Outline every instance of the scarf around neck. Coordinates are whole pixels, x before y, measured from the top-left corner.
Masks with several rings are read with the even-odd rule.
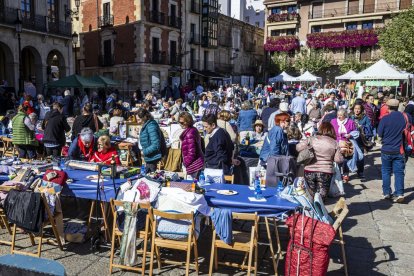
[[[87,160],[89,160],[89,159],[92,155],[93,150],[94,146],[94,140],[93,138],[90,144],[89,148],[86,148],[84,144],[80,138],[78,138],[78,145],[80,149],[82,154],[84,155]]]
[[[347,131],[345,126],[348,121],[348,118],[345,118],[345,119],[341,121],[342,120],[337,119],[338,124],[339,128],[338,129],[338,133],[343,134],[347,134]]]

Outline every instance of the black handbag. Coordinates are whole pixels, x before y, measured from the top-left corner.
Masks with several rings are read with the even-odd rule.
[[[35,233],[39,233],[42,228],[42,224],[45,218],[45,207],[40,193],[30,192],[32,191],[26,191],[10,190],[5,200],[4,205],[4,210],[7,218],[10,223],[16,224],[16,226],[30,232]]]

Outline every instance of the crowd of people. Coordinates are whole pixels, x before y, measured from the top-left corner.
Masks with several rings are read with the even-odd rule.
[[[323,87],[317,83],[309,86],[291,86],[259,85],[254,89],[233,85],[226,85],[210,90],[204,89],[201,84],[192,89],[188,85],[184,91],[165,91],[160,95],[149,93],[142,95],[137,90],[129,102],[123,102],[115,92],[104,97],[105,101],[96,102],[97,93],[77,99],[67,90],[47,100],[41,95],[23,95],[16,110],[10,109],[10,100],[2,122],[4,131],[12,132],[13,142],[17,149],[20,158],[34,159],[38,155],[59,157],[63,154],[74,160],[109,163],[116,157],[116,163],[121,164],[110,136],[119,135],[125,121],[133,121],[141,126],[136,150],[143,158],[147,172],[156,171],[158,163],[168,154],[166,139],[160,129],[159,120],[165,120],[169,124],[179,124],[182,130],[179,138],[183,169],[195,179],[204,168],[222,169],[225,175],[235,173],[243,161],[240,157],[240,148],[254,141],[260,144],[257,165],[266,168],[268,159],[273,156],[286,155],[297,157],[303,150],[311,148],[315,158],[303,168],[303,174],[311,191],[318,192],[325,198],[328,194],[336,163],[340,168],[344,183],[350,181],[350,172],[355,172],[357,178],[364,182],[365,155],[376,145],[381,146],[382,173],[384,198],[400,202],[404,201],[404,174],[406,159],[410,152],[405,143],[403,132],[411,122],[414,112],[414,98],[406,99],[375,87],[368,88],[363,86],[356,89],[353,83],[337,85],[328,83]],[[395,176],[395,192],[391,192],[391,174]]]

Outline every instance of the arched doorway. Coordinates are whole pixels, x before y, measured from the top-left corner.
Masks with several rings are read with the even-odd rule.
[[[46,63],[47,65],[47,81],[53,81],[66,76],[66,67],[65,60],[63,56],[60,52],[56,50],[51,50],[53,51],[50,51],[47,57]]]
[[[0,43],[0,85],[3,81],[3,80],[7,82],[8,86],[14,86],[16,89],[18,85],[15,82],[15,72],[13,56],[12,52],[9,47],[5,44],[1,42]]]
[[[43,83],[43,75],[42,68],[43,68],[40,54],[36,49],[30,46],[22,48],[21,56],[22,68],[22,73],[21,78],[24,83],[32,83],[37,88],[37,92],[40,93]]]

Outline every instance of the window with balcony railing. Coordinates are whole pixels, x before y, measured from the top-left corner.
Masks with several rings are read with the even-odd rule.
[[[271,34],[272,38],[274,36],[280,36],[280,30],[271,30]]]
[[[109,14],[102,16],[99,17],[99,26],[100,28],[113,26],[114,22],[114,16]]]
[[[321,31],[321,26],[312,26],[311,31],[311,33],[320,33]]]
[[[373,21],[364,21],[366,22],[362,22],[362,29],[364,30],[373,29]]]
[[[349,22],[351,23],[346,23],[346,30],[357,30],[358,28],[358,24],[355,22]]]
[[[192,13],[196,13],[199,14],[200,12],[200,1],[198,0],[191,0],[190,9],[190,10]]]

